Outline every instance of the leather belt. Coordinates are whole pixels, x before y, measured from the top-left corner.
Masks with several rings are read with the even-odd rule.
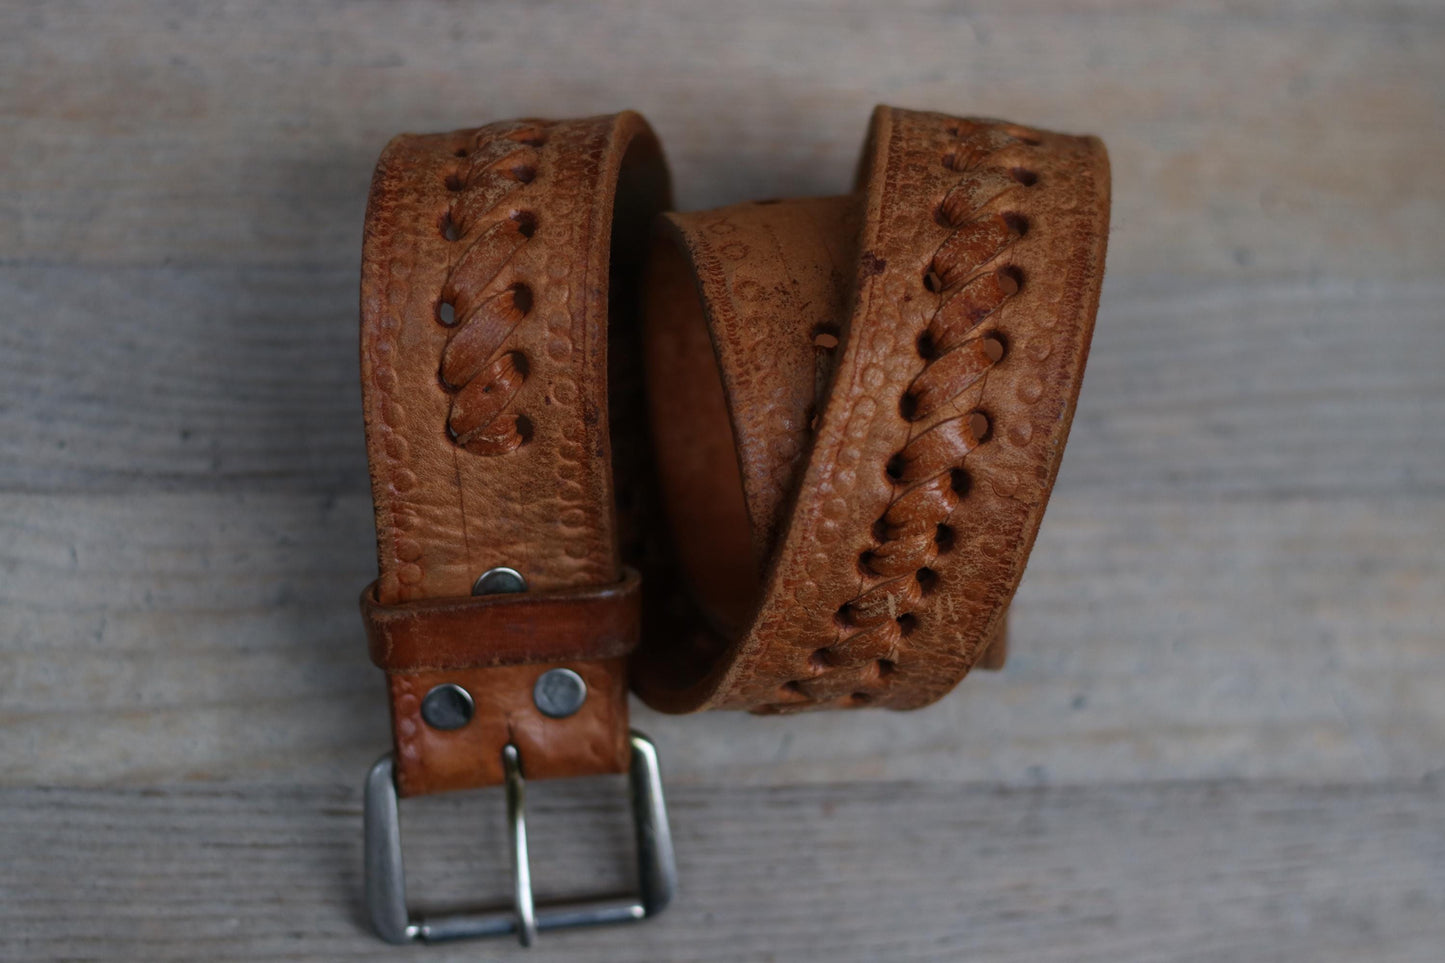
[[[656,136],[636,113],[563,122],[515,121],[450,134],[396,137],[381,155],[367,211],[362,278],[362,384],[378,538],[379,578],[361,597],[373,658],[388,674],[395,747],[368,779],[368,896],[377,930],[396,942],[543,928],[645,917],[671,898],[672,860],[652,744],[627,729],[627,688],[664,712],[733,708],[769,713],[864,707],[915,708],[945,695],[972,666],[1001,663],[1005,619],[1055,478],[1083,371],[1102,278],[1109,200],[1107,157],[1100,142],[1002,123],[881,107],[874,113],[853,193],[841,197],[755,202],[703,213],[671,214],[667,171]],[[642,890],[635,899],[540,910],[531,904],[521,799],[523,772],[528,779],[631,772]],[[511,910],[433,921],[413,919],[404,905],[396,797],[497,784],[508,785],[519,887]]]

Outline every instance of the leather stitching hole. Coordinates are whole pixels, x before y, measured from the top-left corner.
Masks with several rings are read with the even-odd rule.
[[[453,242],[457,241],[461,236],[462,232],[459,226],[455,220],[451,210],[447,210],[442,216],[439,225],[439,229],[442,236],[446,241]]]
[[[936,527],[934,539],[935,545],[940,554],[946,553],[952,549],[956,540],[956,531],[946,523],[941,523]]]
[[[522,237],[530,239],[534,235],[537,228],[537,219],[534,213],[524,210],[513,211],[510,217],[516,223],[518,232]]]

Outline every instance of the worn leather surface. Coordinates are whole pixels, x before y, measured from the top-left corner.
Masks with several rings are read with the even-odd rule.
[[[931,113],[882,108],[875,112],[853,195],[819,201],[745,204],[717,211],[666,216],[645,287],[645,343],[655,455],[692,611],[674,605],[654,619],[633,662],[633,684],[646,701],[669,712],[728,707],[773,712],[861,706],[918,707],[943,696],[980,658],[999,631],[1035,537],[1067,436],[1097,307],[1107,233],[1109,190],[1106,154],[1098,140]],[[694,436],[732,437],[728,445],[695,443]]]
[[[535,591],[614,585],[623,579],[608,427],[609,302],[628,301],[650,220],[670,203],[668,174],[655,136],[638,114],[561,122],[517,121],[441,135],[401,135],[384,149],[374,177],[365,226],[362,277],[361,371],[378,540],[377,604],[386,606],[426,599],[467,599],[478,575],[496,566],[516,567]],[[564,720],[547,719],[531,703],[532,682],[546,667],[559,638],[537,636],[536,664],[388,673],[399,791],[412,795],[499,781],[501,747],[516,741],[529,778],[624,771],[628,762],[624,659],[562,660],[589,681],[589,696],[581,712]],[[450,732],[431,730],[420,718],[420,702],[432,685],[445,681],[467,687],[479,710],[470,726]]]
[[[999,123],[881,107],[874,115],[853,194],[655,217],[668,206],[667,176],[655,137],[636,114],[558,123],[523,121],[445,135],[397,137],[383,154],[373,186],[364,251],[362,364],[381,574],[367,603],[377,661],[389,669],[400,790],[409,795],[500,780],[500,746],[517,742],[530,778],[623,769],[627,684],[666,712],[728,707],[770,712],[867,706],[917,707],[944,695],[974,665],[1000,661],[1005,613],[1027,559],[1067,437],[1097,306],[1108,220],[1108,166],[1100,142]],[[593,694],[578,717],[549,721],[531,706],[531,682],[554,663],[585,673]],[[417,710],[428,688],[446,680],[467,686],[480,710],[470,726],[447,734],[427,728]],[[605,588],[622,583],[624,557],[644,570],[641,646],[624,663],[615,628],[630,623]],[[522,570],[533,592],[474,602],[467,597],[475,577],[498,564]],[[544,598],[580,597],[594,605],[591,617],[547,616]]]

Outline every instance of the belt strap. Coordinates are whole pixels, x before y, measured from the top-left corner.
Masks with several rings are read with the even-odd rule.
[[[621,341],[632,300],[649,223],[670,203],[668,175],[656,137],[637,114],[561,122],[517,121],[448,134],[398,136],[384,149],[373,181],[364,234],[361,351],[364,409],[376,515],[379,578],[365,597],[374,654],[388,671],[398,791],[406,796],[503,782],[503,747],[516,746],[531,779],[627,771],[629,764],[625,655],[636,641],[636,584],[628,586],[619,546],[627,523],[616,510],[609,414],[609,337]],[[564,667],[580,675],[588,694],[580,709],[563,719],[546,716],[534,705],[534,687],[543,671]],[[422,717],[427,693],[447,684],[470,692],[477,714],[459,729],[436,728]],[[510,569],[529,591],[469,601],[495,581],[478,577]]]
[[[644,300],[650,422],[665,506],[690,605],[656,609],[634,663],[633,685],[647,702],[668,712],[735,707],[763,712],[925,705],[949,691],[998,639],[1054,482],[1081,380],[1102,279],[1109,201],[1107,158],[1100,142],[1001,123],[880,107],[874,114],[853,195],[838,198],[750,203],[708,212],[667,215],[653,243]]]
[[[362,597],[374,659],[389,673],[397,787],[404,796],[502,782],[504,746],[516,746],[532,779],[627,770],[627,684],[662,711],[736,708],[767,712],[870,706],[911,709],[941,697],[974,665],[1000,661],[1005,611],[1021,576],[1059,464],[1083,370],[1102,278],[1109,205],[1107,160],[1100,142],[995,122],[880,107],[874,114],[853,194],[656,217],[670,205],[667,174],[655,135],[635,113],[567,122],[518,121],[449,134],[399,137],[384,150],[373,185],[366,225],[362,291],[362,371],[381,575]],[[587,686],[582,708],[560,719],[540,711],[533,687],[552,668],[573,670]],[[427,724],[421,706],[431,690],[450,683],[472,694],[477,715],[457,730]]]

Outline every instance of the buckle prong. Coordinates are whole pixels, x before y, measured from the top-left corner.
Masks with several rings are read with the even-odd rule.
[[[503,748],[503,759],[509,835],[514,887],[514,907],[517,923],[517,935],[522,946],[529,947],[536,941],[537,924],[531,879],[525,806],[525,781],[523,777],[519,751],[515,745],[509,744]]]
[[[629,793],[635,837],[639,890],[636,895],[536,906],[532,891],[525,807],[525,781],[520,751],[513,745],[504,746],[503,757],[514,895],[512,908],[427,918],[411,916],[406,903],[398,802],[392,756],[387,753],[370,769],[365,786],[365,879],[367,907],[374,930],[388,943],[437,942],[516,933],[522,946],[531,946],[539,931],[640,921],[661,912],[672,899],[676,886],[676,868],[655,746],[641,732],[630,733]]]

